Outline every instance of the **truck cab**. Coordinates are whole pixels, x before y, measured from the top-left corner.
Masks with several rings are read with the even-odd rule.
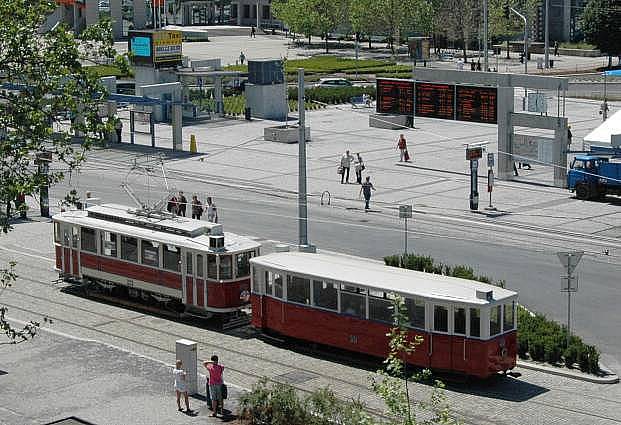
[[[621,172],[621,163],[611,162],[609,158],[604,156],[590,155],[577,155],[571,163],[571,168],[568,173],[567,178],[568,187],[572,192],[576,191],[576,197],[582,200],[603,198],[606,194],[614,194],[616,195],[621,193],[621,184],[619,181],[619,175]]]

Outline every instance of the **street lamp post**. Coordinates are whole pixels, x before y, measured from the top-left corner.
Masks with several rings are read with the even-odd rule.
[[[306,184],[306,146],[305,121],[304,68],[298,68],[298,101],[299,123],[299,139],[298,143],[299,151],[298,199],[299,219],[299,242],[300,246],[308,246],[307,221],[307,207]]]
[[[528,52],[528,22],[527,17],[519,12],[515,9],[514,8],[510,8],[511,12],[512,11],[520,17],[524,22],[524,70],[525,74],[527,74]]]
[[[546,69],[549,68],[549,0],[545,0],[545,26],[544,24],[545,30],[545,37],[544,35],[545,41],[545,55],[544,53],[545,67]]]
[[[487,72],[489,68],[488,47],[488,0],[483,0],[484,27],[483,31],[484,35],[484,47],[483,45],[484,51],[484,71]]]

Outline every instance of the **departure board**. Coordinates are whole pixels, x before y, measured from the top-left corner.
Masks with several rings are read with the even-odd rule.
[[[497,123],[497,89],[488,87],[457,86],[457,120],[478,122],[487,123]]]
[[[445,84],[420,83],[416,82],[416,116],[421,117],[425,117],[447,119],[454,119],[454,85]]]
[[[378,113],[386,113],[406,115],[412,115],[414,112],[414,82],[410,80],[384,79],[377,79],[377,92],[376,109]]]

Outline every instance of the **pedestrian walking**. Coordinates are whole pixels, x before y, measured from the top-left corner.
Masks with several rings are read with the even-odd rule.
[[[401,134],[398,140],[397,147],[397,148],[400,152],[400,162],[407,161],[405,162],[409,161],[409,155],[407,149],[407,143],[404,134]]]
[[[554,44],[554,56],[559,56],[559,46],[558,41],[555,41]]]
[[[203,211],[202,203],[198,200],[197,195],[193,195],[192,198],[192,206],[191,204],[192,212],[192,218],[195,219],[200,220],[202,215]]]
[[[366,170],[365,169],[365,166],[363,160],[360,155],[360,152],[355,155],[357,156],[355,164],[355,169],[357,182],[358,184],[362,184],[362,171]]]
[[[250,37],[252,38],[256,38],[256,31],[254,25],[252,25],[251,30]]]
[[[187,200],[182,191],[179,192],[178,203],[178,215],[181,216],[186,217]]]
[[[210,222],[214,223],[218,223],[218,215],[217,208],[214,202],[213,201],[212,197],[207,197],[206,203],[207,205],[207,220]]]
[[[182,411],[181,405],[180,403],[181,395],[183,395],[185,400],[186,412],[190,414],[191,410],[189,406],[189,402],[187,388],[187,380],[186,382],[187,375],[183,367],[181,360],[177,360],[175,368],[173,372],[174,378],[174,386],[176,393],[176,398],[178,409],[178,411]]]
[[[241,51],[239,57],[240,64],[243,65],[245,61],[245,57],[246,58],[243,52],[244,51]]]
[[[367,176],[364,183],[363,182],[360,191],[360,195],[363,195],[365,200],[365,212],[366,212],[370,209],[369,204],[371,196],[371,191],[375,191],[376,190],[373,185],[370,181],[370,177],[368,176]]]
[[[342,185],[345,181],[348,185],[349,181],[349,176],[351,164],[355,158],[350,154],[350,150],[346,150],[346,151],[342,156],[340,161],[341,181]]]
[[[568,144],[569,146],[572,142],[572,138],[573,136],[571,130],[571,126],[568,126],[567,131],[567,136]]]
[[[116,131],[117,139],[117,143],[121,143],[122,141],[122,132],[123,124],[120,118],[118,116],[115,121],[114,126]]]
[[[224,385],[223,380],[223,375],[224,367],[218,363],[218,355],[213,355],[210,360],[204,362],[204,366],[207,370],[209,374],[209,393],[212,404],[211,405],[213,412],[210,416],[217,417],[218,410],[223,416],[223,409],[224,405],[223,401],[224,397],[223,390]]]
[[[178,211],[178,202],[177,198],[173,195],[169,200],[167,204],[167,211],[173,215],[177,215]]]

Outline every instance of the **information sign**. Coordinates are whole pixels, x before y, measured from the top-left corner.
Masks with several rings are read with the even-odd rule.
[[[386,113],[406,115],[413,115],[414,111],[414,82],[410,80],[384,79],[377,79],[377,94],[376,109],[378,113]]]
[[[416,83],[416,116],[446,119],[454,119],[454,86],[446,84]]]
[[[475,147],[473,148],[467,148],[466,151],[466,160],[477,160],[481,158],[483,153],[483,148],[481,147]]]
[[[154,64],[168,63],[173,62],[181,62],[182,58],[182,32],[174,30],[161,30],[153,33],[153,60]]]
[[[457,120],[478,122],[487,123],[497,123],[497,89],[488,87],[457,86],[456,90],[457,96],[457,112],[456,116]]]

